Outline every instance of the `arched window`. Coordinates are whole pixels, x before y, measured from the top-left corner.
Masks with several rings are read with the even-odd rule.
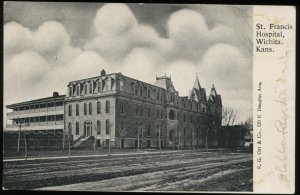
[[[81,95],[80,94],[80,86],[78,85],[77,84],[76,91],[77,96]]]
[[[171,120],[175,120],[175,111],[174,110],[170,110],[169,113],[169,119]]]
[[[102,92],[102,85],[100,80],[98,83],[98,92]]]
[[[93,83],[92,81],[89,85],[89,93],[92,94],[93,92]]]
[[[72,97],[73,91],[72,90],[72,86],[70,86],[69,89],[69,97]]]
[[[85,94],[87,94],[87,89],[88,87],[86,83],[84,89]]]

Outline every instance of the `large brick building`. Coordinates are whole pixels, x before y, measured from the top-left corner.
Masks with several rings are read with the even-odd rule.
[[[210,145],[217,145],[217,140],[216,131],[221,124],[221,115],[222,107],[221,96],[217,94],[214,85],[207,100],[205,89],[201,87],[197,76],[194,85],[188,97],[180,97],[173,85],[170,77],[165,76],[157,77],[154,85],[147,83],[125,76],[120,73],[106,74],[103,69],[100,75],[96,77],[73,81],[68,84],[68,93],[65,99],[65,125],[72,135],[74,140],[85,140],[92,136],[97,139],[97,145],[107,147],[110,141],[112,147],[123,147],[128,148],[137,147],[138,139],[141,139],[140,144],[147,148],[158,147],[160,139],[162,147],[168,147],[177,146],[178,142],[182,146],[204,146],[207,137]]]
[[[221,98],[213,85],[209,96],[206,95],[206,90],[202,88],[197,76],[188,96],[180,96],[172,84],[171,77],[163,76],[157,77],[154,85],[128,77],[120,73],[107,74],[103,69],[99,76],[69,82],[67,95],[56,97],[43,99],[46,106],[47,116],[45,122],[42,115],[24,116],[32,127],[36,124],[37,116],[39,116],[39,126],[41,123],[52,124],[52,102],[63,101],[63,110],[60,114],[59,119],[63,118],[63,125],[59,121],[60,129],[65,135],[58,139],[62,142],[66,137],[70,137],[73,146],[78,146],[90,139],[96,139],[97,146],[107,147],[110,142],[111,147],[134,148],[140,143],[143,148],[156,148],[160,145],[163,147],[172,147],[176,146],[187,147],[196,146],[203,147],[206,143],[212,146],[217,146],[217,132],[221,124],[222,103]],[[17,119],[24,112],[19,110],[24,107],[25,111],[31,112],[31,107],[35,108],[37,104],[41,110],[39,99],[30,101],[6,106],[6,107],[14,110],[13,113],[7,113],[8,119],[12,119],[13,123],[5,129],[6,132],[17,131],[18,127]],[[31,129],[37,131],[46,129],[41,127]],[[53,119],[58,120],[57,115]],[[10,116],[15,114],[15,118]]]

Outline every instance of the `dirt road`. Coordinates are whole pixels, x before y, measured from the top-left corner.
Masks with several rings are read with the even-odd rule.
[[[240,154],[208,152],[190,152],[184,152],[168,154],[152,154],[139,156],[110,157],[79,159],[59,159],[50,161],[45,160],[33,162],[4,162],[3,186],[8,189],[26,189],[79,191],[83,190],[100,191],[208,191],[252,191],[252,154]]]

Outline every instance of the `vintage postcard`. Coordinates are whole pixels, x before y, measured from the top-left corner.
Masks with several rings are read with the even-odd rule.
[[[101,3],[73,2],[19,2],[7,1],[3,3],[4,37],[3,158],[2,190],[74,191],[123,192],[162,192],[269,193],[278,194],[295,192],[295,52],[296,8],[291,6],[220,5],[198,4]]]

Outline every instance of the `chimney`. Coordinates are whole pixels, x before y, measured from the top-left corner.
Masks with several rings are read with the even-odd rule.
[[[105,76],[106,74],[106,72],[103,68],[101,71],[101,76]]]
[[[57,92],[53,92],[53,97],[59,97],[59,93]]]

